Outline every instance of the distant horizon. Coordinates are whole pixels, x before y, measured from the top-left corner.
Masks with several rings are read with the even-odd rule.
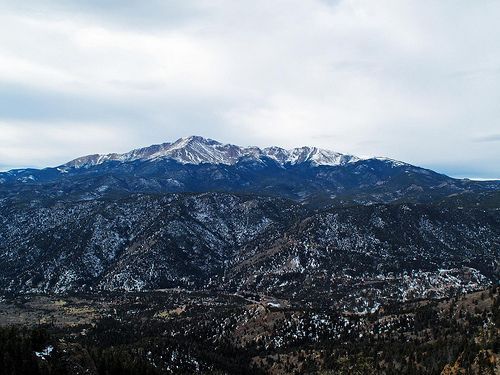
[[[175,139],[158,142],[147,145],[141,145],[122,151],[96,152],[85,153],[52,165],[38,165],[10,166],[0,165],[0,172],[7,172],[12,170],[35,169],[55,168],[78,158],[91,155],[122,154],[134,150],[166,143],[173,143],[177,141],[191,137],[199,137],[216,141],[222,144],[228,144],[243,147],[257,147],[262,149],[268,147],[278,147],[289,150],[294,148],[309,147],[324,148],[309,144],[310,145],[300,145],[293,147],[284,147],[277,145],[270,145],[262,146],[253,144],[247,145],[238,144],[233,142],[222,142],[217,139],[196,134],[192,134],[192,135],[179,137]],[[496,181],[500,180],[500,177],[495,178],[483,177],[472,177],[465,175],[455,175],[444,172],[438,168],[430,167],[409,162],[405,160],[401,160],[389,157],[385,155],[356,155],[344,152],[334,149],[328,149],[328,150],[359,157],[363,159],[372,158],[387,158],[407,163],[427,169],[433,170],[434,172],[441,173],[456,179],[467,179],[477,181]]]

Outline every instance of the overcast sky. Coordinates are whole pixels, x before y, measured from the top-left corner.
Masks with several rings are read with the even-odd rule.
[[[192,0],[59,0],[0,0],[0,169],[53,166],[85,154],[119,152],[194,134],[241,145],[294,147],[312,145],[361,156],[386,156],[461,177],[500,178],[500,0],[377,0]]]

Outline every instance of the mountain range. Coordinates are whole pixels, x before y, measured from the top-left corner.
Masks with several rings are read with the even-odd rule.
[[[124,154],[88,155],[69,162],[61,167],[87,168],[110,161],[129,162],[138,160],[151,161],[162,159],[171,159],[183,164],[216,164],[233,165],[242,159],[252,159],[257,161],[262,158],[269,158],[281,165],[289,164],[294,165],[304,163],[310,163],[314,165],[342,165],[360,160],[356,157],[314,147],[302,147],[289,150],[277,147],[270,147],[262,149],[255,147],[242,147],[230,144],[223,144],[217,141],[197,136],[183,137],[172,143],[166,143],[133,150]]]
[[[455,179],[436,172],[387,158],[363,158],[312,147],[304,147],[287,150],[277,147],[261,148],[230,145],[196,136],[192,136],[169,143],[138,149],[122,154],[92,155],[81,157],[55,168],[14,170],[0,173],[0,193],[11,198],[24,199],[93,199],[101,197],[122,197],[132,193],[167,193],[216,191],[220,192],[243,193],[284,197],[298,201],[343,204],[364,204],[408,201],[413,202],[428,202],[467,192],[485,193],[498,190],[500,186],[500,181],[474,181],[463,179]]]
[[[199,137],[189,137],[120,154],[84,156],[54,168],[14,170],[0,174],[0,290],[6,293],[59,293],[99,291],[136,291],[176,288],[258,293],[334,305],[347,311],[366,312],[391,301],[443,297],[474,290],[498,283],[500,270],[500,183],[494,180],[482,182],[452,178],[430,170],[386,158],[365,159],[311,147],[293,149],[245,147],[224,144]]]

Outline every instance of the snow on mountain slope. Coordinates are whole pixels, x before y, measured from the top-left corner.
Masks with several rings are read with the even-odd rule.
[[[262,157],[268,157],[282,165],[291,164],[311,163],[313,165],[326,165],[331,166],[342,165],[361,160],[357,157],[314,147],[303,147],[287,150],[277,147],[271,147],[263,149],[256,147],[242,147],[230,144],[223,144],[217,141],[197,136],[193,136],[185,138],[181,138],[173,143],[165,143],[135,150],[122,154],[92,155],[81,157],[67,163],[62,167],[77,168],[86,168],[101,164],[108,161],[128,162],[136,160],[155,160],[165,158],[172,159],[184,164],[200,164],[204,163],[233,165],[243,157],[258,159]]]

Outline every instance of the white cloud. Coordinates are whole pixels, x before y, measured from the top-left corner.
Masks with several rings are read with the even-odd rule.
[[[106,152],[111,144],[119,151],[125,152],[133,142],[133,138],[123,135],[119,126],[102,125],[94,123],[68,123],[56,125],[48,123],[32,122],[22,122],[8,123],[0,122],[0,159],[3,166],[24,167],[39,166],[42,159],[46,166],[60,165],[69,160],[75,155],[82,155],[87,153],[89,144],[91,144],[96,153]]]
[[[9,153],[10,165],[47,165],[59,158],[44,156],[46,143],[38,140],[51,138],[51,147],[58,143],[54,131],[77,132],[74,123],[93,127],[96,139],[118,125],[127,142],[112,138],[100,144],[94,139],[82,139],[79,149],[62,143],[56,148],[62,157],[100,151],[120,151],[121,147],[157,143],[193,133],[240,144],[295,146],[309,144],[364,155],[383,155],[431,167],[453,174],[473,173],[477,176],[498,174],[500,155],[494,142],[476,142],[478,138],[498,133],[497,120],[500,116],[500,28],[496,20],[500,17],[500,2],[443,1],[347,0],[331,1],[309,0],[260,0],[253,2],[236,2],[227,0],[185,1],[113,3],[65,1],[25,1],[22,6],[0,1],[0,81],[29,90],[30,86],[37,95],[19,95],[18,104],[33,115],[29,121],[34,123],[41,108],[47,108],[37,124],[41,137],[28,147],[40,150],[36,159],[30,160],[21,143]],[[25,114],[0,105],[0,120],[24,129]],[[57,100],[66,101],[70,98],[73,107],[83,97],[84,110],[57,108]],[[51,105],[39,98],[44,89],[51,93]],[[58,128],[51,127],[48,118],[57,120]],[[0,89],[0,100],[10,94]]]

